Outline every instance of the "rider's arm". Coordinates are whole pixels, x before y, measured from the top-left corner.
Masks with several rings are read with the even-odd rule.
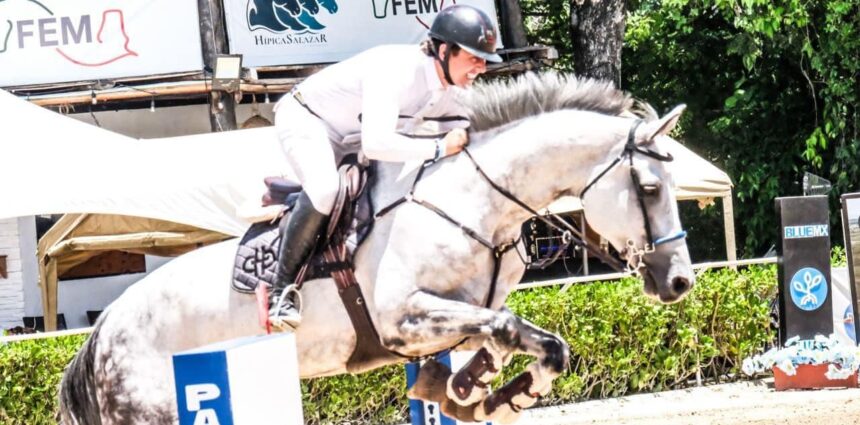
[[[362,120],[361,127],[363,151],[368,158],[376,160],[394,162],[404,162],[412,160],[425,160],[437,157],[437,146],[442,141],[412,138],[396,133],[398,119],[400,112],[400,96],[407,95],[413,82],[407,72],[394,76],[390,73],[380,72],[366,78],[362,84]],[[443,145],[440,150],[443,156],[445,150]]]

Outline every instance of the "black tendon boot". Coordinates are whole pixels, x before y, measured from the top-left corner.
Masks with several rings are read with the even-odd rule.
[[[279,250],[279,258],[276,276],[269,298],[269,320],[274,328],[281,331],[296,329],[301,321],[298,296],[300,294],[289,285],[294,282],[299,271],[314,247],[318,238],[320,229],[326,221],[328,216],[317,211],[312,204],[306,192],[301,192],[295,205],[287,219],[281,221],[280,228],[281,242]]]

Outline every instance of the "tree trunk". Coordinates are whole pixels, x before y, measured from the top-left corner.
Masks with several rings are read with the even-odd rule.
[[[508,49],[526,47],[528,44],[522,13],[518,0],[499,0],[500,10],[500,30],[504,47]]]
[[[229,52],[225,26],[222,13],[221,2],[217,0],[197,0],[198,4],[202,54],[205,68],[214,76],[215,63],[218,55]],[[237,128],[235,109],[235,100],[231,94],[214,90],[210,94],[210,124],[213,132],[232,130]]]
[[[609,80],[614,82],[616,87],[620,87],[621,77],[621,51],[624,39],[625,23],[625,0],[571,0],[570,6],[571,10],[571,36],[573,48],[574,69],[579,76]]]

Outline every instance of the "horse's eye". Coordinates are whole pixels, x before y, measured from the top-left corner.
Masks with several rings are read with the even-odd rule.
[[[658,194],[658,193],[660,189],[660,184],[658,183],[654,183],[656,184],[646,184],[641,186],[642,190],[645,195],[652,196]]]

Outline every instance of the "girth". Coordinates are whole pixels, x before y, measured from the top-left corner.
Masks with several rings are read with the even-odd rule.
[[[373,323],[366,302],[354,273],[354,266],[352,260],[352,253],[347,246],[348,237],[353,230],[353,221],[360,197],[367,188],[369,171],[358,165],[349,165],[341,168],[340,177],[340,186],[325,234],[320,245],[322,251],[310,257],[321,256],[322,262],[318,264],[306,263],[299,272],[295,283],[300,290],[309,274],[314,265],[317,273],[324,272],[331,275],[336,284],[339,295],[349,317],[356,335],[356,345],[347,363],[347,370],[351,373],[360,373],[392,362],[410,358],[385,348]]]

